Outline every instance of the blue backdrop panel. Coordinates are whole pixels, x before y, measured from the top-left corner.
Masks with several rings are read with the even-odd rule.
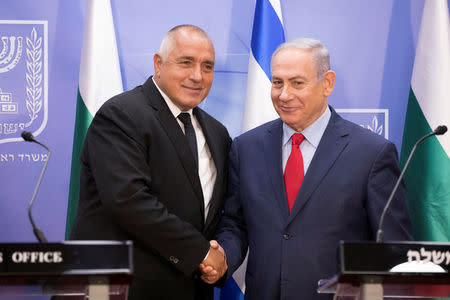
[[[42,165],[41,158],[46,152],[36,145],[18,141],[6,141],[16,138],[21,129],[20,125],[30,121],[30,111],[37,116],[27,128],[33,131],[42,128],[37,137],[54,151],[37,198],[34,213],[37,223],[52,241],[64,239],[64,235],[76,101],[85,1],[47,0],[2,0],[0,4],[0,20],[9,20],[0,22],[0,38],[5,37],[12,44],[10,37],[22,37],[22,56],[12,70],[0,73],[0,88],[12,111],[0,111],[0,242],[33,241],[34,237],[27,219],[26,208]],[[402,131],[416,44],[424,0],[398,1],[393,0],[371,1],[349,0],[291,1],[281,0],[286,40],[298,37],[312,37],[322,40],[330,50],[332,68],[337,72],[337,81],[330,103],[346,117],[389,138],[400,148]],[[166,31],[177,24],[190,23],[204,28],[212,38],[216,52],[216,68],[212,90],[201,106],[225,124],[233,136],[240,134],[246,91],[246,80],[255,0],[229,0],[171,1],[137,0],[129,1],[111,0],[118,44],[124,89],[130,89],[142,83],[153,71],[153,55]],[[41,46],[42,81],[47,71],[46,81],[34,90],[34,105],[40,101],[41,109],[27,107],[27,71],[26,62],[31,59],[27,53],[27,39],[34,41],[34,47],[40,38],[47,41],[46,47]],[[17,20],[36,21],[47,24],[46,31],[35,23],[36,35],[32,33],[33,25],[13,25]],[[35,96],[40,86],[43,94],[39,97]],[[11,130],[11,124],[17,124],[17,131]],[[49,59],[44,62],[44,54]],[[0,43],[0,52],[4,49]]]

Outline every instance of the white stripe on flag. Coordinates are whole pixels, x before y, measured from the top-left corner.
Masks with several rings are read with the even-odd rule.
[[[247,94],[244,113],[244,119],[242,131],[244,132],[260,125],[266,122],[277,118],[278,116],[272,104],[270,95],[271,91],[271,82],[255,59],[252,52],[250,53],[247,85]]]
[[[283,22],[281,7],[281,4],[279,0],[269,0],[280,21],[282,25],[284,25]]]
[[[81,59],[79,81],[79,87],[80,93],[85,104],[92,116],[94,116],[96,112],[104,102],[113,96],[123,91],[121,75],[112,14],[110,0],[91,0],[87,2],[86,16],[84,28],[82,52]]]
[[[425,2],[421,26],[414,65],[411,86],[424,115],[432,130],[439,125],[444,124],[449,125],[450,117],[450,54],[450,24],[447,0],[433,0]],[[450,133],[437,137],[447,154],[450,158]]]

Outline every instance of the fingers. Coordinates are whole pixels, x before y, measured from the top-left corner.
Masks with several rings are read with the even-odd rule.
[[[220,249],[218,248],[222,249],[222,248],[216,240],[211,240],[210,243],[210,247],[214,249]]]
[[[218,242],[214,240],[210,240],[210,250],[208,255],[204,261],[200,264],[198,268],[201,273],[201,279],[208,284],[212,284],[216,282],[224,275],[228,268],[226,260],[225,250],[220,246]]]
[[[211,275],[217,275],[217,271],[211,266],[207,266],[203,264],[202,263],[199,267],[199,269],[202,274],[210,276]]]
[[[225,260],[225,254],[223,249],[217,242],[217,241],[212,240],[214,241],[210,241],[210,249],[208,255],[202,263],[206,265],[212,266],[215,270],[216,269],[224,264]]]
[[[205,283],[212,284],[216,283],[219,279],[218,276],[214,276],[202,275],[201,278]]]

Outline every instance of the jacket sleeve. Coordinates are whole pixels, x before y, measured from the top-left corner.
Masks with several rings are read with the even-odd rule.
[[[136,243],[142,243],[163,257],[176,268],[187,275],[191,275],[202,261],[209,249],[209,243],[196,228],[168,211],[158,198],[157,192],[151,189],[151,167],[147,159],[147,149],[138,133],[142,131],[132,117],[114,103],[102,107],[94,118],[87,135],[83,157],[83,163],[88,166],[94,177],[101,204],[113,222],[133,237]]]
[[[371,225],[373,235],[375,238],[379,224],[381,214],[398,178],[400,173],[395,145],[390,142],[386,142],[379,152],[372,165],[368,179],[367,192],[367,206],[369,221]],[[406,191],[404,182],[402,181],[387,211],[383,225],[384,235],[384,240],[412,240],[412,227],[406,200]]]
[[[229,277],[234,273],[244,260],[248,249],[247,232],[240,195],[240,181],[239,166],[238,143],[238,139],[235,139],[232,144],[229,156],[229,173],[227,197],[226,199],[221,221],[219,224],[216,234],[216,239],[225,250],[228,266],[227,278]]]

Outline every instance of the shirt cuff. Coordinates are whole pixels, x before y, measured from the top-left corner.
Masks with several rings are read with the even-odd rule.
[[[206,260],[210,252],[210,251],[209,249],[205,257],[204,256],[204,260]]]

